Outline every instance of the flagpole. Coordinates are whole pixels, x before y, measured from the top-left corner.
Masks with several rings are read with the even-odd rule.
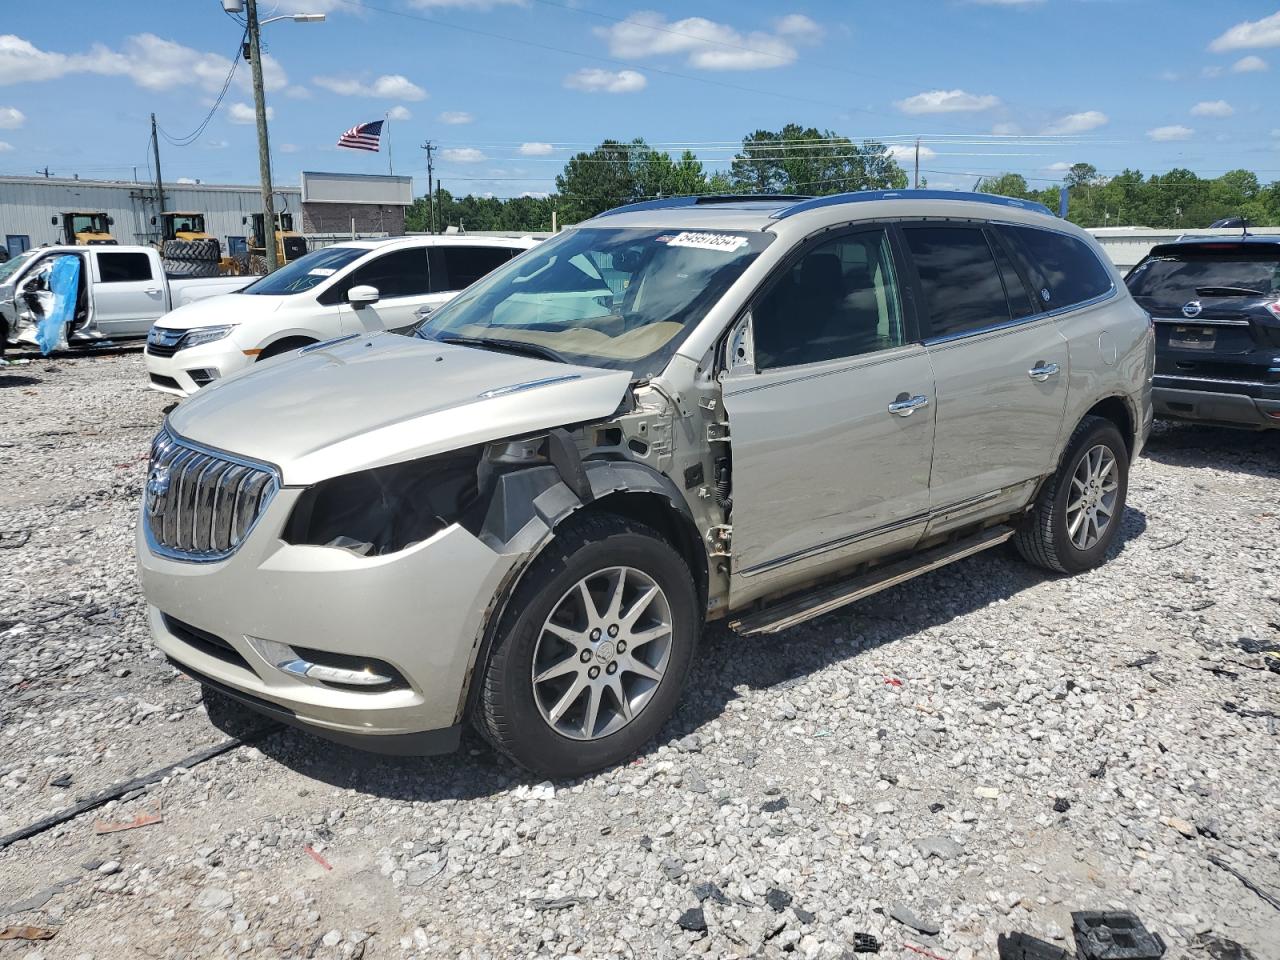
[[[389,174],[394,175],[392,152],[392,147],[390,131],[390,122],[389,113],[384,114],[388,153]]]

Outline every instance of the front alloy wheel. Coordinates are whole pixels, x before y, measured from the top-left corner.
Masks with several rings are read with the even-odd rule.
[[[1072,477],[1066,515],[1068,536],[1077,550],[1088,550],[1103,537],[1114,518],[1114,511],[1119,492],[1116,458],[1107,445],[1099,444],[1091,448],[1080,461]]]

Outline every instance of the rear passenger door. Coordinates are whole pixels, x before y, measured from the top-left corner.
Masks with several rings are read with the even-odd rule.
[[[157,259],[142,251],[111,251],[98,249],[93,254],[96,275],[92,288],[92,303],[93,317],[100,332],[105,336],[129,337],[146,335],[155,319],[166,313],[165,280],[156,275]]]
[[[931,534],[997,513],[1026,495],[1030,482],[1050,471],[1066,405],[1068,348],[1053,319],[1040,308],[1012,251],[996,230],[980,222],[903,223],[902,227],[925,314],[926,345],[933,369],[937,394],[936,429],[930,490]]]
[[[431,279],[432,277],[430,307],[433,309],[447,302],[464,289],[498,267],[507,262],[519,251],[507,247],[469,244],[444,244],[430,248]]]
[[[791,588],[864,559],[912,546],[924,529],[928,508],[928,482],[934,432],[933,382],[927,350],[919,341],[909,299],[904,294],[892,230],[874,226],[816,240],[798,251],[762,287],[733,336],[722,390],[731,433],[732,467],[732,552],[731,603],[736,607],[767,594]]]

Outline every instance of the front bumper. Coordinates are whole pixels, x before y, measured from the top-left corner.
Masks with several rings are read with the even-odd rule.
[[[144,353],[144,360],[151,387],[159,391],[182,397],[193,395],[203,386],[250,366],[253,360],[230,338],[175,352],[170,356],[159,356],[150,352],[150,346]]]
[[[453,747],[486,612],[514,563],[456,525],[397,554],[364,558],[343,549],[286,544],[278,537],[301,490],[286,487],[277,493],[247,540],[227,559],[208,563],[173,560],[154,553],[147,543],[145,515],[140,517],[137,538],[140,577],[154,644],[182,670],[254,709],[338,741],[381,752],[425,753]],[[392,687],[348,687],[297,676],[278,668],[262,640],[326,654],[373,658],[391,667],[403,681]]]
[[[1230,392],[1229,384],[1214,382],[1211,389],[1189,389],[1185,387],[1160,386],[1158,376],[1153,391],[1153,400],[1156,416],[1167,419],[1215,424],[1256,429],[1280,428],[1280,398],[1253,397],[1241,392]]]

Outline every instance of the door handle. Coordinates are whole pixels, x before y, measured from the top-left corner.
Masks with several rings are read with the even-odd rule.
[[[434,312],[435,307],[428,305],[422,305],[414,311],[414,316],[420,319],[427,317]]]
[[[901,417],[908,417],[917,409],[927,407],[930,401],[926,396],[918,395],[911,396],[904,392],[893,402],[888,405],[888,412]]]
[[[156,288],[145,288],[144,292],[150,295],[157,295],[162,292],[160,288]]]
[[[1059,375],[1060,369],[1058,363],[1044,363],[1038,362],[1035,366],[1028,371],[1028,376],[1033,380],[1039,382],[1045,382],[1051,377]]]

